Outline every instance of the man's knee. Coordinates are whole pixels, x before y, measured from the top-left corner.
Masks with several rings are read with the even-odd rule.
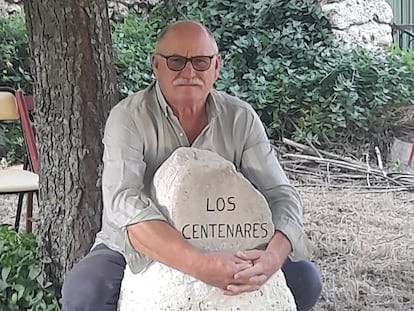
[[[309,296],[313,302],[309,309],[315,304],[321,293],[322,289],[322,282],[319,270],[317,268],[314,263],[307,261],[302,262],[304,266],[303,270],[304,274],[303,281],[303,287],[307,289],[309,293]]]
[[[117,252],[111,250],[103,245],[98,245],[95,249],[69,271],[65,278],[62,289],[62,297],[61,301],[64,311],[93,311],[98,310],[103,311],[116,310],[116,307],[125,266],[125,261],[122,255]]]
[[[99,300],[104,294],[103,289],[101,287],[104,280],[99,280],[96,276],[88,274],[86,271],[79,271],[75,265],[74,269],[67,274],[62,287],[62,297],[61,301],[64,311],[75,311],[98,310],[99,306]]]
[[[322,282],[319,270],[317,268],[314,264],[308,261],[292,262],[288,259],[283,268],[288,285],[294,295],[296,302],[298,311],[306,311],[311,309],[316,303],[322,291]]]

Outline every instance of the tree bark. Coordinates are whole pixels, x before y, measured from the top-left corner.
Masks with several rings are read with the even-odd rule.
[[[58,287],[61,283],[64,275],[81,257],[87,253],[101,224],[102,198],[101,194],[102,146],[104,123],[111,108],[116,101],[115,94],[116,81],[113,60],[107,4],[105,0],[62,0],[58,1],[38,0],[24,1],[30,51],[32,60],[31,69],[34,80],[35,116],[36,134],[40,157],[40,190],[39,197],[40,205],[39,220],[34,223],[39,245],[38,251],[45,264],[46,271]]]

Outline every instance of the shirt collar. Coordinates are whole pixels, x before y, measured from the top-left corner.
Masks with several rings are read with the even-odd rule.
[[[162,111],[165,116],[169,116],[173,115],[173,113],[171,109],[167,103],[163,95],[159,86],[158,82],[156,82],[155,85],[155,90],[158,104],[159,104]],[[216,117],[217,115],[217,104],[212,92],[210,92],[208,96],[206,101],[207,103],[207,113],[208,119],[209,121]]]
[[[158,104],[159,104],[162,111],[165,116],[170,116],[172,113],[171,109],[168,105],[160,89],[158,82],[156,82],[155,85],[156,96]]]

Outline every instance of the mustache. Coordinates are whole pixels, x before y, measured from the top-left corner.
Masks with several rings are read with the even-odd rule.
[[[187,79],[183,78],[177,78],[177,79],[173,81],[173,85],[176,86],[183,85],[187,85],[189,84],[202,86],[203,84],[203,83],[200,79],[196,78]]]

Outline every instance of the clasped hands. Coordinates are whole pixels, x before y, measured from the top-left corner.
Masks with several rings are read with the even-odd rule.
[[[281,268],[285,259],[279,256],[277,252],[266,250],[253,250],[238,251],[236,254],[216,253],[205,253],[199,267],[199,272],[195,277],[206,283],[223,289],[225,295],[237,295],[246,292],[250,292],[258,290],[273,274]]]

